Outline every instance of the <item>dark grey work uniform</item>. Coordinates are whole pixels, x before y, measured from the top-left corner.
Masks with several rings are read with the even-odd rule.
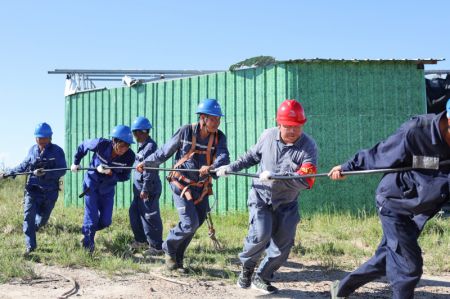
[[[293,245],[296,232],[296,227],[300,219],[297,200],[301,190],[310,188],[309,184],[303,179],[262,182],[258,179],[253,180],[248,200],[249,214],[249,230],[244,242],[243,251],[238,255],[245,268],[253,269],[256,265],[265,250],[266,256],[259,266],[257,273],[260,277],[267,281],[271,280],[274,272],[286,261]],[[317,147],[315,141],[304,132],[294,145],[281,142],[279,128],[270,128],[263,132],[258,142],[245,154],[228,166],[233,171],[238,171],[259,164],[258,174],[266,170],[281,175],[288,175],[296,172],[302,164],[309,163],[317,166]]]

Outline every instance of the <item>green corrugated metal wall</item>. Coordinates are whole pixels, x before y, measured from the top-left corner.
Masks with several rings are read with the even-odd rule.
[[[146,84],[135,87],[86,92],[66,97],[66,152],[68,161],[72,161],[74,152],[81,141],[89,138],[108,137],[111,128],[118,124],[130,125],[136,116],[143,115],[149,118],[153,125],[151,134],[160,147],[181,125],[196,121],[195,109],[200,100],[213,97],[218,99],[225,113],[221,128],[227,136],[231,159],[235,159],[253,145],[264,129],[275,125],[275,116],[278,105],[286,98],[300,99],[309,118],[304,130],[317,141],[319,148],[319,171],[323,172],[351,157],[356,150],[371,146],[392,132],[411,115],[424,113],[426,108],[423,71],[414,62],[388,61],[315,61],[311,62],[293,61],[262,68],[220,73]],[[301,193],[303,211],[320,211],[327,209],[371,210],[374,190],[379,177],[351,177],[346,182],[332,182],[325,178],[318,178],[314,189]],[[251,183],[249,179],[232,176],[214,183],[215,194],[218,199],[217,212],[246,210],[246,197]],[[65,177],[65,205],[83,206],[83,201],[76,196],[81,193],[82,175],[69,173]],[[126,207],[131,202],[131,181],[117,186],[116,207]],[[165,186],[160,200],[165,205],[171,205],[171,193],[164,179]],[[88,166],[90,156],[83,159],[83,166]],[[170,160],[163,166],[171,167],[174,161]],[[160,173],[162,180],[165,174]]]

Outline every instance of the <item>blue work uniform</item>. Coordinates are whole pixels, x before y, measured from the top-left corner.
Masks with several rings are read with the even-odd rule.
[[[194,200],[188,200],[185,196],[181,196],[182,191],[174,182],[170,183],[173,193],[173,198],[180,220],[177,226],[170,230],[166,240],[163,244],[163,249],[166,254],[176,259],[177,263],[181,265],[184,258],[184,254],[196,231],[202,224],[205,220],[210,208],[207,195],[198,204],[194,204]],[[170,140],[154,153],[145,159],[145,166],[150,167],[157,167],[175,154],[175,161],[179,160],[183,157],[190,151],[192,145],[193,133],[196,137],[196,150],[201,151],[205,151],[208,146],[209,136],[203,139],[200,135],[200,127],[197,123],[194,127],[191,125],[186,125],[180,128],[173,136]],[[215,134],[217,141],[211,148],[211,157],[216,156],[211,165],[215,168],[229,163],[229,153],[227,147],[226,138],[222,131],[218,130]],[[195,154],[179,166],[180,169],[199,169],[207,163],[205,154]],[[198,172],[179,172],[190,181],[197,182],[205,178],[200,178]],[[202,191],[202,187],[190,186],[189,189],[194,199],[199,198]]]
[[[25,237],[26,247],[31,250],[36,249],[36,231],[48,222],[50,216],[58,197],[59,187],[59,181],[60,177],[64,176],[66,170],[46,172],[43,176],[38,177],[32,174],[28,178],[25,188],[24,205],[24,215],[23,230]],[[31,147],[26,157],[21,164],[11,170],[11,174],[35,170],[41,168],[48,169],[67,168],[64,152],[58,145],[49,142],[41,153],[37,144]]]
[[[136,241],[141,242],[147,242],[152,247],[160,250],[162,247],[162,237],[163,229],[159,205],[159,199],[161,194],[162,186],[157,170],[147,170],[142,173],[134,170],[133,190],[134,196],[133,200],[129,209],[129,215],[131,227]],[[157,145],[152,138],[148,137],[143,143],[139,143],[134,165],[135,166],[141,162],[151,154],[157,150]],[[144,200],[140,198],[140,192],[146,192],[148,195],[148,199]]]
[[[376,203],[383,230],[383,236],[378,248],[372,258],[342,280],[339,287],[338,296],[348,296],[361,286],[382,276],[387,276],[393,290],[393,298],[413,298],[415,285],[419,282],[422,272],[423,262],[419,245],[417,240],[426,222],[435,215],[449,198],[449,165],[438,170],[422,169],[385,174],[381,180],[376,191]],[[450,159],[450,148],[443,137],[440,130],[440,120],[446,116],[443,112],[437,115],[428,114],[415,117],[405,123],[392,135],[372,148],[358,152],[353,159],[341,165],[343,171],[389,168],[412,167],[413,156],[432,157],[437,158],[441,161]]]
[[[117,182],[123,182],[130,179],[131,169],[112,169],[112,175],[102,174],[94,170],[90,170],[85,173],[83,184],[83,192],[85,196],[85,210],[82,228],[82,232],[84,236],[83,242],[83,246],[91,251],[94,250],[94,239],[96,232],[111,225],[114,200],[115,189]],[[74,156],[74,164],[79,165],[83,157],[90,151],[94,152],[90,164],[90,168],[95,168],[101,165],[106,165],[112,167],[131,167],[135,159],[135,153],[129,148],[123,155],[112,158],[113,148],[113,141],[106,139],[100,138],[83,141],[78,147],[77,151]]]
[[[311,188],[306,179],[278,180],[263,182],[258,179],[253,179],[248,199],[249,217],[249,229],[248,234],[244,241],[243,251],[238,255],[244,268],[254,269],[265,250],[266,256],[260,264],[256,274],[266,281],[270,281],[274,273],[287,259],[294,242],[296,231],[296,227],[300,219],[298,202],[298,198],[301,190]],[[297,176],[296,171],[305,164],[317,165],[317,147],[315,141],[304,132],[294,144],[286,144],[281,140],[279,129],[275,127],[265,130],[256,144],[245,154],[229,165],[230,171],[238,171],[258,164],[258,173],[269,171],[278,175],[290,175]]]

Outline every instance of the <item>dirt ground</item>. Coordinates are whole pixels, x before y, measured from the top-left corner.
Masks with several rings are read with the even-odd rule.
[[[161,269],[157,268],[150,273],[141,273],[112,277],[108,277],[89,269],[81,268],[66,268],[36,264],[36,271],[39,275],[38,279],[27,281],[16,280],[9,283],[0,285],[0,298],[95,298],[130,298],[134,299],[147,298],[175,298],[180,297],[184,299],[191,298],[246,298],[269,297],[253,289],[244,290],[237,287],[234,283],[227,280],[204,280],[187,275],[169,275]],[[290,259],[279,271],[273,284],[281,289],[278,294],[270,296],[272,298],[329,298],[329,286],[331,281],[343,277],[346,272],[336,271],[325,271],[318,265],[302,263],[298,261]],[[416,290],[416,298],[450,298],[450,275],[432,276],[424,275]],[[359,290],[351,298],[391,298],[392,295],[386,282],[382,280],[367,285]]]

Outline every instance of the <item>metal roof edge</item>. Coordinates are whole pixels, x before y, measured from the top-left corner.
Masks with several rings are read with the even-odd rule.
[[[302,62],[306,63],[325,62],[351,62],[355,63],[362,62],[409,62],[419,64],[436,64],[440,61],[445,61],[445,58],[431,58],[401,59],[346,59],[326,58],[307,58],[303,59],[297,59],[289,60],[277,61],[277,63],[289,63]]]
[[[109,90],[111,88],[103,87],[102,88],[98,88],[82,90],[78,90],[72,93],[65,95],[65,97],[76,95],[82,93],[97,91]],[[123,87],[125,87],[124,85]]]

